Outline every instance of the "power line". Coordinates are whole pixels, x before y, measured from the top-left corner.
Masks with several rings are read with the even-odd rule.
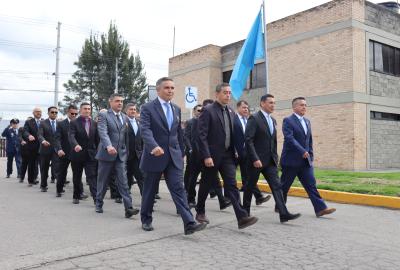
[[[54,93],[54,90],[38,89],[23,89],[7,88],[0,88],[0,91],[5,91],[22,92],[39,92]],[[62,92],[60,90],[60,93],[67,93],[66,91]]]

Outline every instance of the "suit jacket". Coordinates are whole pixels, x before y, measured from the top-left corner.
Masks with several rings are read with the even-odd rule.
[[[56,149],[56,143],[57,145],[56,139],[55,132],[53,132],[49,119],[45,119],[47,120],[41,121],[41,122],[38,133],[38,138],[40,145],[39,150],[39,154],[44,155],[50,155],[57,152]],[[45,140],[50,143],[50,146],[45,146],[41,143]],[[57,131],[57,126],[56,129]]]
[[[261,111],[260,111],[250,116],[247,123],[245,135],[246,145],[249,160],[251,164],[259,159],[261,161],[264,167],[270,164],[271,159],[277,167],[278,164],[277,145],[277,133],[276,128],[277,124],[275,119],[271,117],[273,122],[274,128],[273,134],[270,133],[270,129],[267,120]]]
[[[18,137],[20,146],[21,154],[22,157],[29,157],[30,153],[29,145],[28,145],[26,141],[24,140],[23,136],[24,132],[24,127],[20,127],[18,131]],[[26,142],[26,144],[24,145],[22,145],[22,141],[24,141]]]
[[[70,149],[69,156],[72,162],[84,162],[88,160],[95,160],[97,149],[99,142],[99,138],[97,130],[97,123],[90,118],[90,124],[89,137],[85,129],[85,124],[82,117],[80,116],[70,122],[68,136],[68,140],[70,145]],[[79,152],[75,152],[74,148],[79,144],[83,149]]]
[[[25,122],[24,127],[24,131],[22,135],[22,139],[27,142],[27,144],[26,148],[30,151],[32,155],[37,155],[39,151],[39,145],[38,134],[39,128],[38,128],[36,123],[36,119],[33,118]],[[28,137],[31,135],[36,139],[33,141],[29,141]]]
[[[281,165],[288,167],[294,167],[313,166],[313,150],[312,139],[311,124],[309,120],[305,118],[304,119],[307,126],[307,134],[305,134],[304,130],[299,120],[295,114],[292,115],[284,119],[282,128],[284,137],[284,141],[281,158]],[[309,152],[310,157],[306,160],[302,157],[305,152]]]
[[[198,126],[199,131],[198,146],[199,144],[200,158],[203,160],[210,157],[212,158],[215,166],[219,166],[222,159],[222,154],[225,153],[225,140],[226,136],[224,126],[224,121],[222,109],[221,105],[217,102],[213,102],[215,103],[210,104],[203,108],[203,112],[200,114]],[[235,155],[233,139],[233,121],[235,114],[233,110],[228,106],[230,126],[230,136],[231,140],[229,150],[232,154],[232,158],[235,158]]]
[[[143,148],[143,143],[141,133],[141,129],[139,121],[136,120],[137,126],[138,124],[138,129],[136,135],[135,134],[132,126],[131,123],[128,117],[128,131],[129,151],[128,160],[132,160],[132,159],[136,158],[140,160],[142,154]]]
[[[185,152],[187,153],[191,153],[192,151],[192,142],[191,144],[192,138],[192,129],[193,123],[195,120],[195,118],[190,118],[192,119],[187,120],[185,129],[184,130],[184,138]]]
[[[56,144],[55,148],[56,152],[63,150],[65,154],[64,158],[69,159],[70,159],[71,145],[70,146],[68,131],[69,133],[70,124],[69,119],[66,119],[62,121],[57,123],[56,135]]]
[[[7,127],[6,127],[2,133],[2,136],[6,138],[6,153],[9,154],[16,154],[20,152],[20,145],[18,135],[18,129],[16,132],[13,128]]]
[[[245,139],[245,132],[244,134],[242,123],[237,114],[235,114],[234,119],[234,133],[233,131],[234,137],[234,142],[235,148],[237,152],[239,157],[244,158],[246,158]]]
[[[179,107],[171,102],[171,104],[173,115],[173,122],[170,130],[169,130],[166,117],[158,98],[141,106],[141,130],[144,146],[140,164],[141,169],[146,172],[162,172],[168,165],[171,157],[174,166],[179,170],[183,170],[183,158],[184,154],[183,133],[181,126],[181,111]],[[163,155],[157,157],[151,154],[151,151],[158,146],[165,150]]]
[[[121,161],[125,162],[128,157],[128,144],[129,146],[127,131],[128,133],[128,126],[127,119],[126,115],[121,112],[120,113],[123,120],[123,123],[119,120],[111,109],[105,112],[101,112],[99,115],[97,128],[100,141],[97,152],[96,159],[104,161],[113,161],[117,159],[117,156]],[[107,146],[113,146],[117,151],[117,155],[110,155],[107,151]]]

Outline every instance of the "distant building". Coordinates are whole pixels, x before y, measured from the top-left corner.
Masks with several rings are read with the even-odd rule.
[[[400,15],[393,10],[362,0],[335,0],[268,24],[269,85],[271,94],[275,95],[278,109],[275,114],[280,129],[283,117],[291,114],[291,99],[297,96],[306,96],[309,106],[308,117],[312,119],[316,167],[356,170],[393,168],[400,168]],[[189,110],[184,109],[184,88],[189,85],[198,87],[199,100],[214,97],[215,86],[222,82],[228,82],[236,59],[243,44],[243,40],[222,47],[213,45],[208,45],[169,59],[169,74],[175,81],[177,90],[175,100],[183,109],[183,118],[189,117]],[[265,92],[265,63],[259,60],[252,73],[246,90],[242,98],[250,102],[253,109],[258,110],[259,99]],[[282,133],[279,131],[279,147],[282,147]]]

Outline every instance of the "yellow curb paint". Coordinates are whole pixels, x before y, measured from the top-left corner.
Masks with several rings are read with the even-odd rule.
[[[353,193],[325,190],[317,189],[321,195],[321,197],[328,201],[350,204],[354,204],[372,206],[376,206],[396,209],[400,209],[400,197],[394,197],[377,195],[373,195]],[[309,197],[304,189],[305,188],[293,187],[289,191],[288,195],[292,196],[301,197]],[[268,184],[258,184],[258,186],[261,191],[270,193],[271,191]],[[241,182],[238,182],[238,186],[241,187]]]

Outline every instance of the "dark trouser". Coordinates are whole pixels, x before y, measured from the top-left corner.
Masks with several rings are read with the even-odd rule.
[[[113,169],[109,177],[109,183],[110,193],[111,199],[122,198],[118,190],[117,184],[116,181],[116,173]]]
[[[96,191],[97,185],[97,164],[96,160],[88,160],[84,162],[72,161],[71,165],[73,173],[73,199],[79,199],[84,191],[83,187],[82,178],[83,168],[85,171],[86,181],[89,185],[90,193],[94,201],[97,193]]]
[[[133,177],[135,178],[139,188],[140,192],[141,195],[143,191],[143,175],[139,167],[140,160],[136,157],[133,158],[127,161],[127,176],[129,189],[131,189],[131,188],[133,184]]]
[[[244,192],[243,203],[246,210],[250,213],[250,209],[253,192],[252,191],[257,184],[259,176],[261,172],[269,184],[271,190],[278,210],[281,215],[287,215],[288,211],[286,207],[282,191],[282,189],[278,174],[278,169],[276,165],[272,160],[269,164],[264,164],[264,168],[255,168],[252,164],[248,164],[248,168],[249,176],[248,180],[247,187]]]
[[[243,190],[246,190],[249,177],[248,159],[244,157],[240,157],[238,160],[238,164],[240,168]],[[256,199],[262,198],[263,196],[257,185],[253,188],[253,190],[252,191]]]
[[[28,169],[29,161],[29,156],[25,154],[22,154],[21,157],[22,162],[21,163],[21,170],[20,174],[22,182],[25,179],[26,173]]]
[[[282,189],[285,201],[287,200],[287,194],[296,176],[297,176],[302,185],[306,191],[313,205],[315,213],[317,213],[327,208],[327,207],[324,201],[321,197],[317,189],[316,184],[313,167],[312,167],[306,165],[302,167],[282,167],[282,176],[281,174]]]
[[[33,184],[38,176],[38,172],[39,172],[38,168],[40,161],[40,156],[36,154],[31,154],[33,155],[29,155],[28,162],[28,182],[29,184]]]
[[[117,188],[123,200],[124,205],[125,209],[132,208],[132,199],[130,195],[128,190],[128,186],[126,174],[126,161],[121,161],[118,157],[113,161],[105,161],[99,160],[98,163],[97,193],[96,198],[96,207],[102,207],[104,202],[103,201],[105,195],[107,191],[107,187],[109,183],[110,179],[110,175],[114,169],[115,171]]]
[[[195,203],[196,193],[196,186],[198,177],[201,172],[202,166],[201,167],[201,162],[193,153],[188,160],[187,163],[186,171],[188,171],[188,177],[185,182],[185,188],[187,193],[188,201],[188,202],[193,203]]]
[[[234,209],[237,220],[248,216],[248,214],[241,204],[240,195],[236,185],[236,166],[231,152],[227,150],[223,155],[222,159],[218,167],[205,167],[203,173],[203,177],[200,183],[198,198],[196,209],[197,213],[201,214],[205,214],[205,203],[210,189],[213,184],[213,180],[218,179],[218,172],[220,173],[224,182],[224,187],[225,193],[231,201]]]
[[[59,170],[57,179],[57,183],[56,187],[57,189],[57,193],[61,193],[63,190],[66,180],[68,169],[69,165],[71,161],[67,158],[64,157],[59,159]]]
[[[50,153],[52,154],[44,155],[40,155],[40,163],[41,181],[40,185],[42,188],[46,188],[47,186],[48,172],[50,165],[50,161],[52,165],[52,170],[58,171],[58,159],[59,159],[58,155],[54,152]]]
[[[185,226],[190,223],[195,222],[192,213],[191,213],[188,205],[186,193],[183,184],[183,176],[182,170],[177,169],[173,164],[171,159],[166,169],[162,172],[144,172],[144,182],[142,199],[141,210],[141,220],[143,224],[148,224],[152,223],[152,214],[154,202],[154,196],[155,196],[160,179],[162,173],[164,173],[165,181],[170,192],[172,198],[175,204],[177,211],[181,216],[182,219]]]
[[[7,175],[11,175],[13,170],[13,165],[12,165],[14,158],[15,160],[17,170],[17,174],[20,175],[21,175],[21,154],[17,152],[13,152],[15,153],[7,153]]]

